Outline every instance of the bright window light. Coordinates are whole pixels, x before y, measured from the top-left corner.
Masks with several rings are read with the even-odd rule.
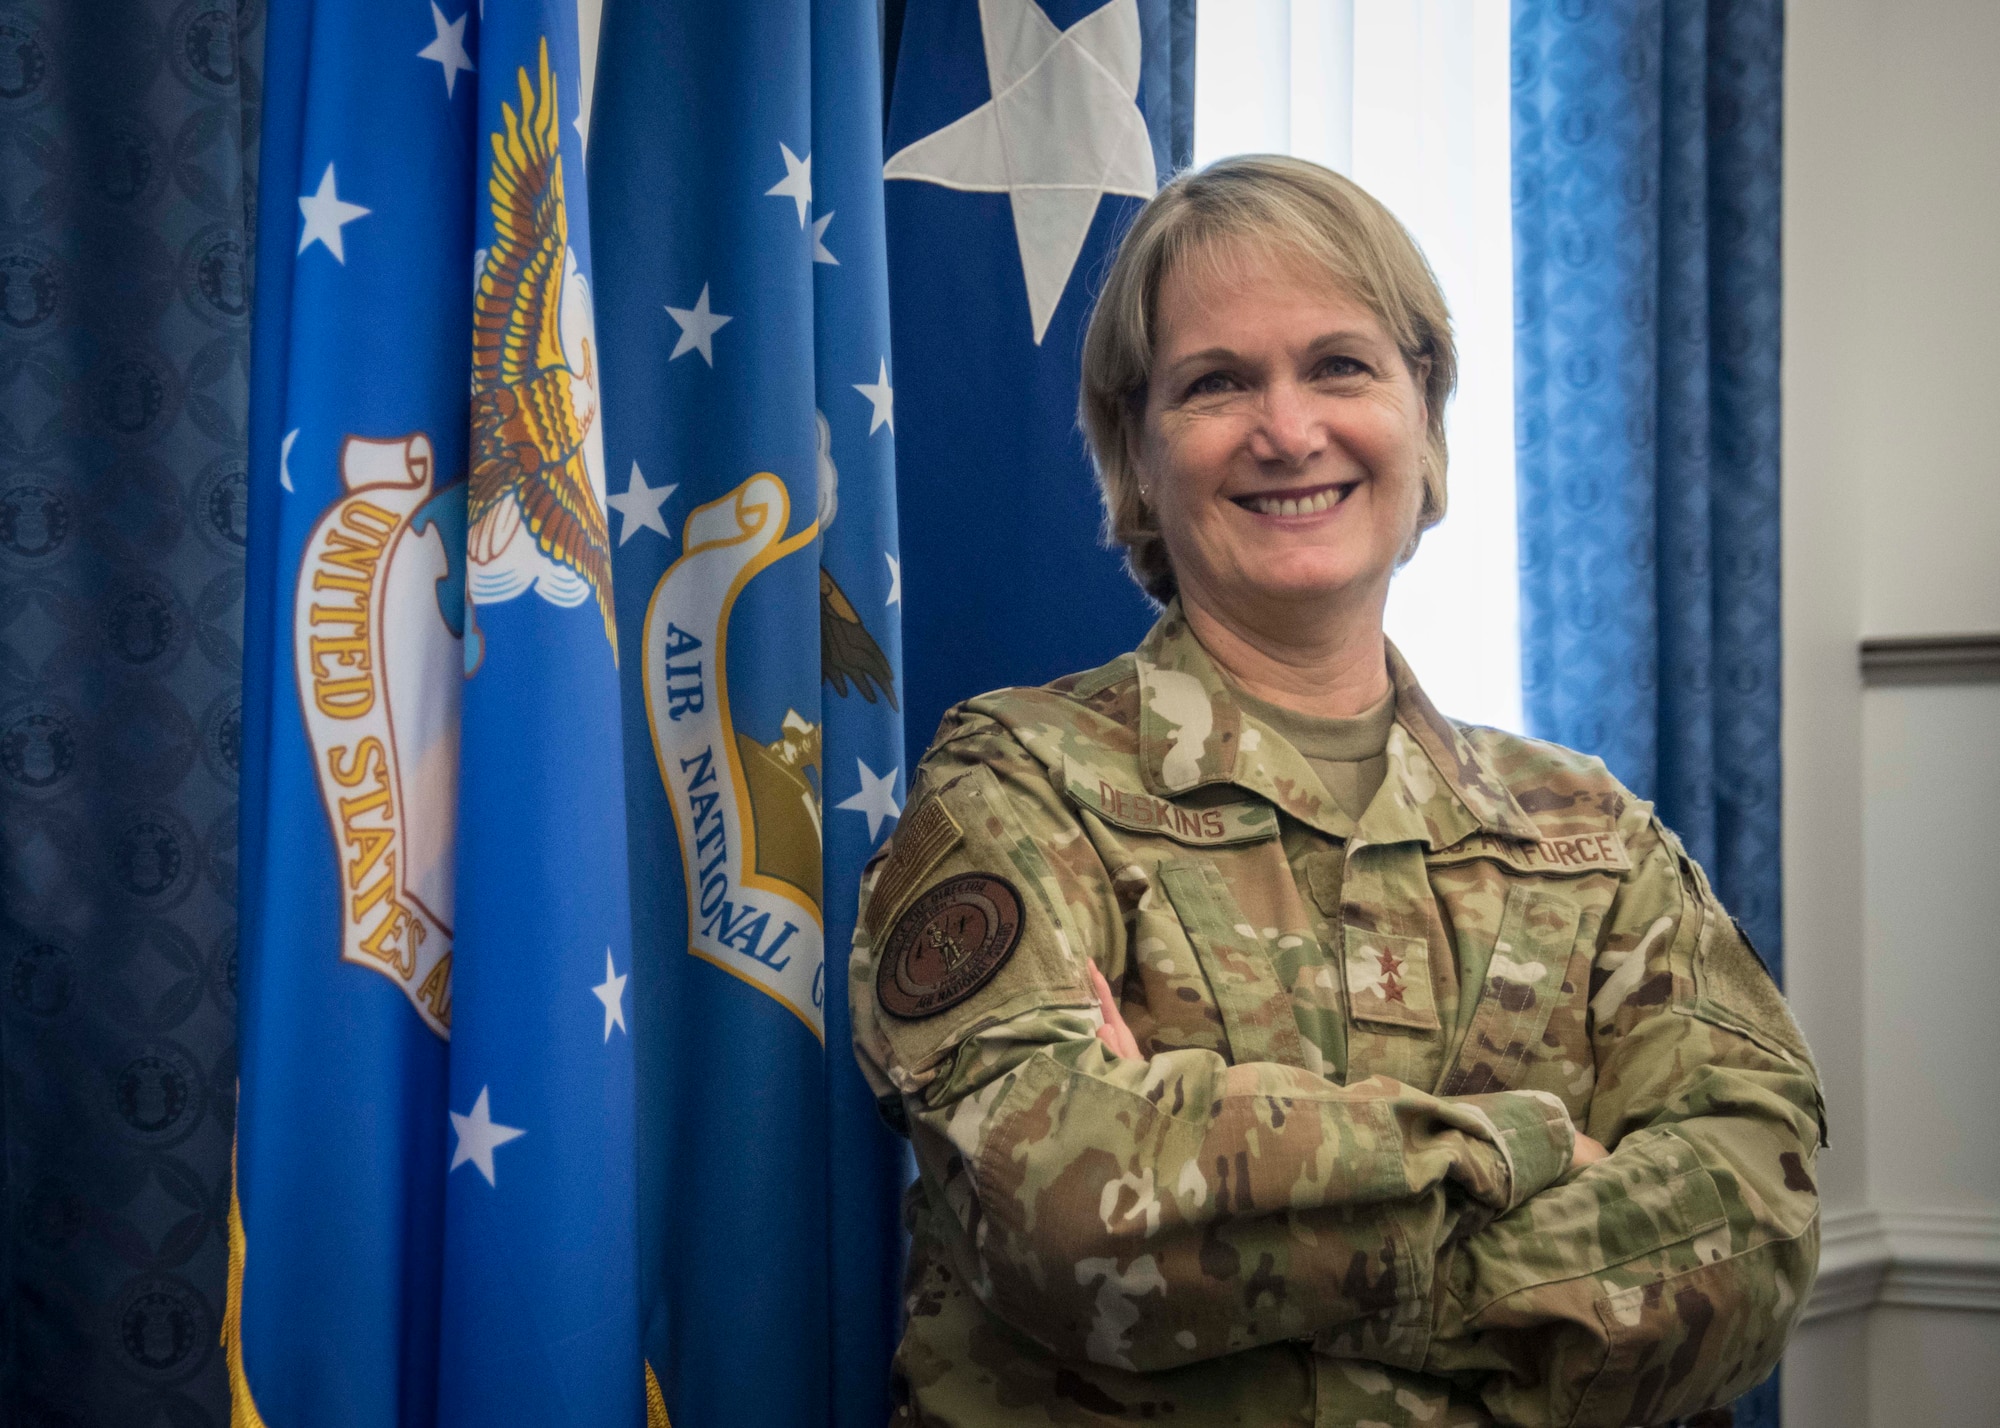
[[[1290,152],[1345,172],[1386,204],[1413,234],[1438,276],[1454,319],[1460,355],[1460,385],[1446,421],[1450,446],[1449,513],[1391,587],[1387,629],[1442,710],[1456,717],[1510,729],[1522,727],[1513,405],[1513,336],[1509,124],[1509,6],[1501,0],[1234,0],[1197,8],[1195,162],[1246,152]]]

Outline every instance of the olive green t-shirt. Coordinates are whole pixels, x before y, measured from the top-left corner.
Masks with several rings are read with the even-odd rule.
[[[1246,693],[1239,687],[1232,689],[1236,700],[1249,712],[1296,748],[1320,779],[1336,805],[1356,822],[1387,777],[1386,745],[1395,716],[1395,698],[1393,689],[1375,706],[1358,716],[1343,718],[1315,716],[1274,705]]]

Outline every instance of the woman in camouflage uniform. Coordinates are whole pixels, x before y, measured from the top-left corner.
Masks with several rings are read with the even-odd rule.
[[[1347,180],[1300,160],[1231,159],[1169,184],[1124,239],[1086,338],[1082,407],[1113,537],[1164,614],[1137,652],[1046,687],[985,694],[949,712],[917,776],[897,837],[870,870],[849,987],[862,1069],[917,1150],[905,1336],[895,1365],[901,1424],[1585,1425],[1654,1423],[1727,1402],[1769,1373],[1812,1285],[1819,1233],[1813,1167],[1823,1119],[1815,1068],[1780,995],[1674,835],[1593,757],[1440,716],[1382,632],[1389,579],[1445,508],[1444,406],[1456,373],[1447,313],[1425,261],[1393,217]]]

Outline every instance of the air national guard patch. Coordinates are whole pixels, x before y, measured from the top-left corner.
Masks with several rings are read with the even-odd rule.
[[[933,1016],[969,998],[993,976],[1017,948],[1024,927],[1020,895],[1008,881],[988,874],[965,874],[948,879],[918,898],[895,924],[881,959],[877,979],[877,998],[889,1014],[908,1021]]]

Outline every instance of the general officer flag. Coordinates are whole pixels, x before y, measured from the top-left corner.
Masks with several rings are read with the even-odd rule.
[[[568,0],[490,8],[383,0],[273,0],[269,28],[252,408],[253,479],[243,805],[241,1090],[227,1347],[237,1426],[636,1422],[644,1415],[636,1278],[628,898],[616,654],[578,99],[577,18]]]
[[[900,1254],[897,1201],[906,1174],[901,1146],[881,1125],[851,1054],[844,975],[862,864],[894,828],[903,794],[898,553],[893,495],[896,359],[889,346],[881,204],[880,77],[876,6],[863,0],[770,0],[739,6],[697,0],[609,0],[592,126],[592,196],[602,238],[598,250],[634,871],[634,1024],[640,1066],[642,1251],[648,1352],[677,1428],[884,1423]]]
[[[1075,417],[1081,339],[1092,285],[1124,225],[1170,168],[1172,45],[1169,0],[935,0],[906,7],[889,116],[885,174],[894,342],[905,372],[898,403],[899,501],[909,539],[904,557],[909,741],[914,759],[949,705],[989,688],[1043,681],[1100,663],[1138,643],[1153,614],[1116,557],[1098,546],[1099,506]]]

